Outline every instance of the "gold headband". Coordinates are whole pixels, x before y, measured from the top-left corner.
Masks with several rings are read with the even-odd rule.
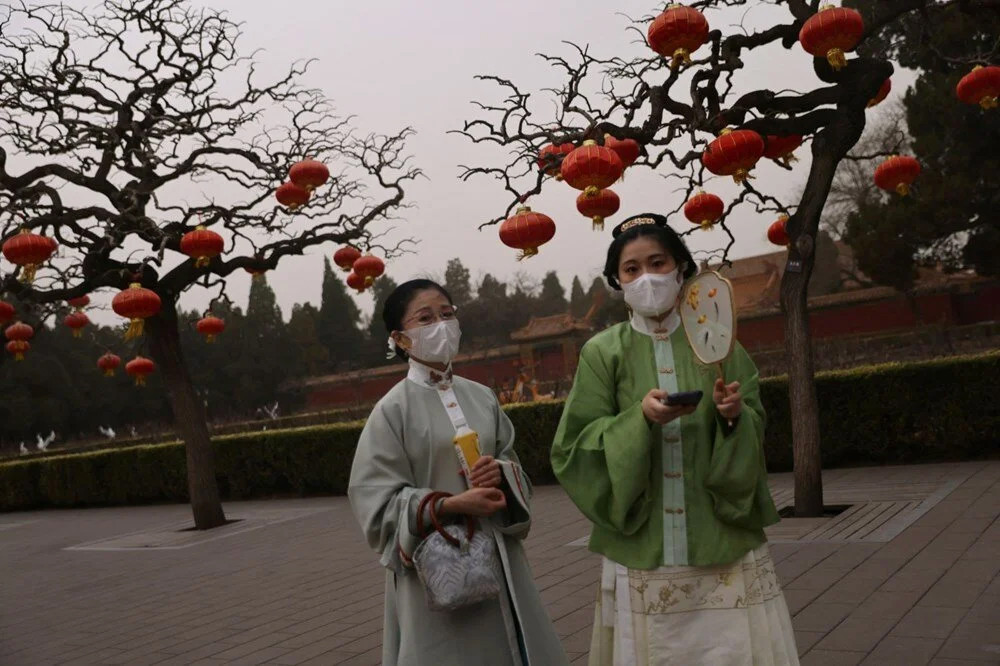
[[[641,225],[653,224],[657,224],[657,222],[654,218],[648,217],[640,217],[628,221],[622,224],[620,228],[620,232],[624,232],[633,227]]]

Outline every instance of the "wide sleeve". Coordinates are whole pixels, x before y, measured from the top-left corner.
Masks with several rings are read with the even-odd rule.
[[[532,486],[520,463],[514,448],[515,432],[512,422],[494,398],[497,439],[495,457],[500,467],[502,474],[501,488],[505,494],[507,507],[493,516],[493,521],[500,532],[520,538],[526,538],[531,525],[531,508]]]
[[[372,412],[361,433],[353,462],[348,489],[350,504],[371,548],[381,555],[380,563],[399,574],[403,573],[410,564],[409,559],[421,539],[417,532],[417,512],[421,500],[432,489],[416,487],[410,463],[403,445],[402,415],[397,408],[380,404]],[[425,525],[429,525],[429,516],[425,516]]]
[[[709,469],[704,483],[713,501],[715,514],[721,521],[749,529],[759,529],[765,525],[760,505],[763,498],[758,497],[761,489],[767,492],[763,444],[766,416],[760,397],[758,371],[745,350],[738,343],[726,365],[726,382],[740,381],[743,404],[740,416],[731,429],[723,417],[716,412],[714,440]]]
[[[650,484],[651,446],[651,428],[641,410],[641,402],[618,408],[614,375],[599,346],[590,341],[582,350],[573,386],[567,399],[551,450],[551,462],[555,476],[584,515],[598,526],[627,535],[635,533],[649,518],[653,501]]]

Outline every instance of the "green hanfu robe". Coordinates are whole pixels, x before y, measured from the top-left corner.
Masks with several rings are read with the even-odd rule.
[[[515,429],[489,388],[462,378],[439,374],[413,361],[408,378],[396,385],[374,408],[358,441],[348,490],[351,506],[370,546],[381,556],[380,563],[386,568],[383,664],[387,666],[446,666],[462,664],[544,666],[569,663],[536,588],[521,542],[527,535],[531,524],[531,486],[514,453]],[[455,431],[439,393],[451,387],[469,426],[478,433],[482,455],[493,455],[500,463],[507,508],[488,519],[479,519],[479,528],[493,533],[503,565],[506,586],[500,599],[452,612],[434,612],[427,609],[423,586],[408,560],[420,542],[415,515],[421,498],[433,489],[458,494],[467,489],[453,444]]]
[[[767,548],[763,528],[779,520],[768,489],[763,449],[765,414],[760,401],[757,369],[739,344],[724,364],[725,382],[740,381],[743,400],[741,416],[731,425],[719,415],[712,396],[719,369],[697,363],[676,313],[661,322],[638,316],[598,334],[584,345],[573,385],[553,443],[551,458],[554,474],[583,514],[593,523],[589,549],[604,556],[601,589],[595,619],[590,664],[650,664],[798,664],[790,620]],[[649,424],[642,412],[641,400],[654,387],[669,392],[701,390],[705,393],[695,412],[662,426]]]

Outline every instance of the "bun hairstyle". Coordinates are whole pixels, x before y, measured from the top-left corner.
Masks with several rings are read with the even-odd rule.
[[[603,274],[610,286],[616,290],[622,290],[618,278],[618,270],[622,251],[629,243],[641,237],[650,237],[657,241],[675,261],[679,267],[683,265],[683,278],[688,279],[697,272],[697,267],[690,252],[681,237],[668,225],[666,217],[658,214],[646,213],[628,218],[613,229],[612,233],[613,239],[609,247]]]
[[[415,296],[422,291],[430,289],[438,291],[453,305],[452,297],[445,288],[432,280],[424,279],[414,279],[401,284],[394,289],[386,299],[383,307],[382,318],[388,336],[395,331],[403,331],[403,326],[402,322],[407,309]],[[397,344],[395,350],[397,359],[408,360],[408,354]]]

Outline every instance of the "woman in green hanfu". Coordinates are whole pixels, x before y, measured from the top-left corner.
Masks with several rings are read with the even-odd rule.
[[[622,290],[632,318],[597,334],[583,346],[575,379],[552,446],[551,461],[556,477],[592,525],[589,549],[602,555],[602,574],[590,651],[590,665],[779,666],[799,663],[791,623],[762,528],[779,520],[768,489],[762,445],[765,421],[754,364],[739,344],[724,364],[725,385],[714,368],[697,363],[676,311],[684,281],[697,272],[688,248],[662,215],[646,214],[627,219],[614,230],[604,274],[611,287]],[[696,406],[667,406],[668,394],[701,390],[704,396]]]
[[[386,666],[560,666],[569,663],[537,590],[521,543],[531,526],[531,487],[514,451],[515,429],[489,388],[452,374],[451,362],[458,352],[461,332],[453,303],[446,290],[430,280],[413,280],[400,285],[385,301],[383,319],[390,336],[390,355],[409,360],[409,373],[376,404],[359,438],[348,487],[350,504],[370,546],[381,556],[380,563],[385,569],[385,604],[382,663]],[[429,611],[422,584],[413,568],[412,557],[424,535],[418,533],[417,513],[423,498],[434,490],[452,494],[436,502],[437,514],[445,519],[476,518],[478,530],[486,530],[495,541],[504,576],[499,598],[452,611]],[[453,441],[459,427],[477,432],[481,456],[464,477]],[[425,508],[424,525],[432,523]]]

